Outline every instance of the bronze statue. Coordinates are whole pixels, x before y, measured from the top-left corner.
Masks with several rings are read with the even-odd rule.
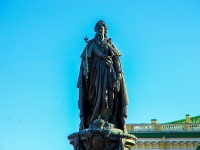
[[[121,56],[120,52],[118,51],[112,43],[110,38],[107,38],[107,27],[104,21],[100,20],[96,24],[94,28],[96,33],[95,37],[93,39],[89,40],[85,37],[86,45],[81,56],[82,60],[80,68],[80,72],[78,81],[77,86],[79,89],[79,101],[78,101],[80,112],[80,117],[81,121],[80,126],[80,131],[87,128],[92,122],[100,116],[106,123],[111,123],[117,128],[122,130],[126,133],[125,119],[127,118],[127,110],[128,98],[125,85],[122,68],[119,57]]]
[[[85,37],[86,45],[81,56],[82,59],[80,69],[79,77],[77,85],[79,89],[79,99],[78,104],[80,111],[80,119],[81,119],[79,131],[71,134],[68,137],[70,143],[74,148],[74,150],[130,150],[135,144],[137,139],[138,138],[131,134],[128,134],[126,128],[125,121],[127,117],[127,112],[128,98],[124,81],[123,73],[120,61],[121,54],[119,52],[112,43],[110,38],[107,38],[107,27],[104,21],[100,20],[96,24],[94,28],[96,33],[94,38],[90,40]]]

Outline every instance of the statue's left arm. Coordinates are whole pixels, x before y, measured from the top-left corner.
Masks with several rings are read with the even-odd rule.
[[[117,80],[121,80],[122,78],[122,70],[120,60],[118,55],[114,55],[113,57],[113,61],[115,69]]]
[[[122,79],[122,70],[120,62],[119,57],[118,55],[114,55],[113,58],[114,69],[116,74],[116,76],[115,89],[118,93],[120,90],[120,83]]]

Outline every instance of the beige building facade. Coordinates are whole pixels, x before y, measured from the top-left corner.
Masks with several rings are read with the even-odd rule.
[[[192,117],[190,119],[190,115],[186,115],[186,118],[184,119],[162,124],[157,124],[157,120],[156,119],[152,119],[150,124],[127,124],[127,128],[129,133],[135,135],[138,139],[135,146],[131,148],[134,149],[139,149],[143,150],[150,149],[165,149],[163,150],[172,149],[176,150],[185,149],[196,150],[198,146],[200,143],[200,116]]]

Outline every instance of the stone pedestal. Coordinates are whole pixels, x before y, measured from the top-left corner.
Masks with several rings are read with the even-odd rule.
[[[70,144],[72,144],[74,148],[74,150],[130,150],[133,145],[134,147],[137,138],[133,135],[125,133],[123,133],[123,131],[119,129],[114,128],[113,124],[107,123],[106,123],[101,119],[97,119],[90,125],[88,129],[85,129],[80,132],[77,132],[70,135],[68,137]]]

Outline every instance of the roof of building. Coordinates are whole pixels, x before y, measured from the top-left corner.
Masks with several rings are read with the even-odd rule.
[[[200,114],[199,116],[191,117],[190,118],[190,123],[200,123]],[[173,124],[182,123],[186,123],[186,119],[180,119],[182,120],[171,121],[173,122],[169,122],[166,124]]]
[[[186,119],[183,119],[170,122],[161,124],[158,124],[154,122],[151,122],[151,124],[127,124],[127,128],[129,133],[134,135],[139,138],[160,138],[164,137],[169,138],[200,138],[200,114],[199,116],[191,117],[191,119],[189,115],[186,115],[187,121],[187,122],[186,123]],[[189,119],[190,121],[189,123],[188,121]]]

